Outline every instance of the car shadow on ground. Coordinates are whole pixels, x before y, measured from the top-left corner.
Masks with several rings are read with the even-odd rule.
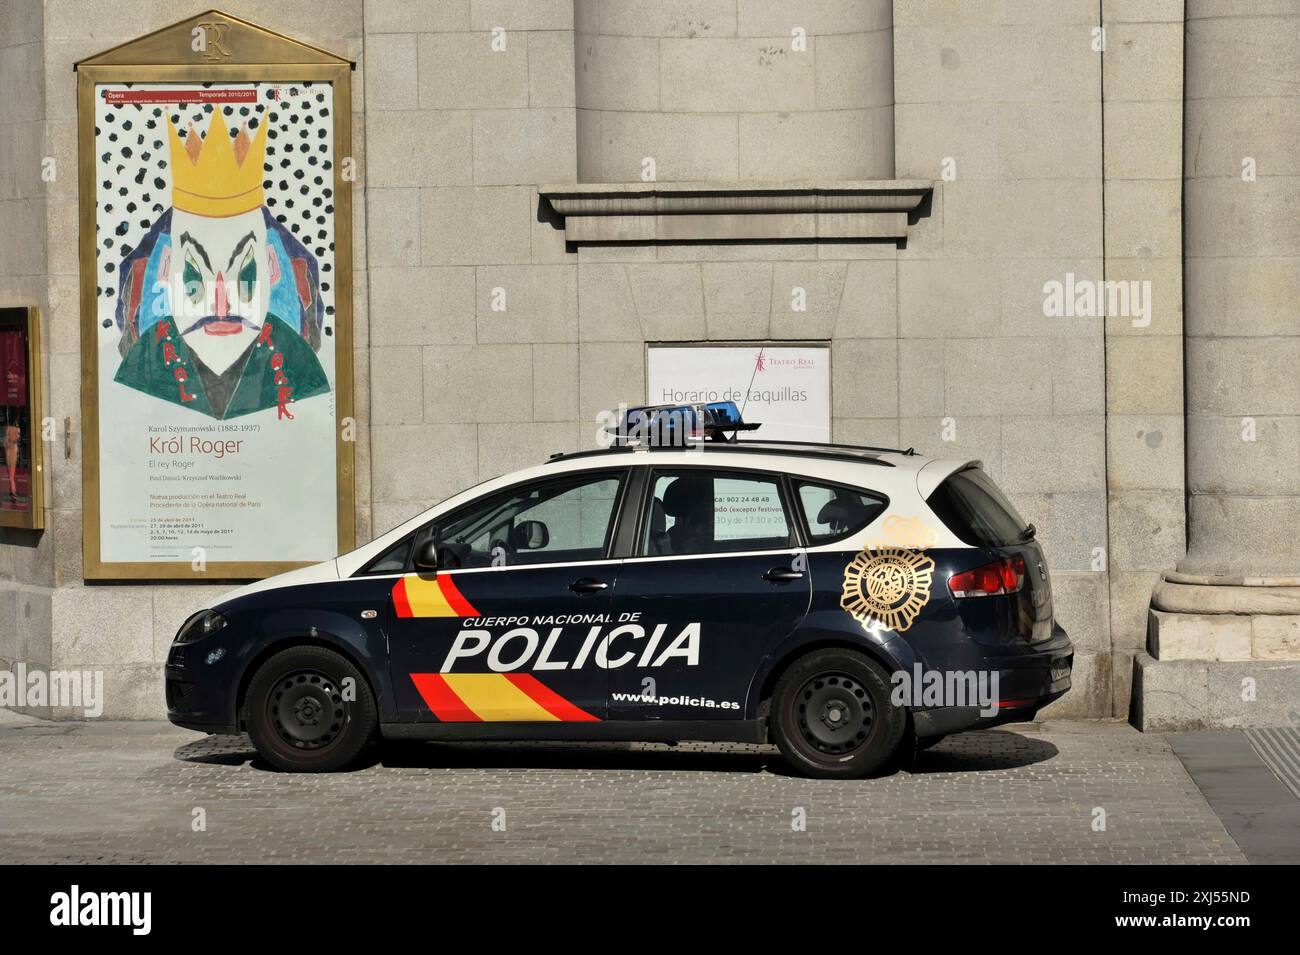
[[[917,753],[910,771],[914,775],[997,771],[1021,768],[1050,760],[1059,754],[1057,746],[1045,739],[1024,735],[1012,729],[997,729],[958,734],[944,739],[932,748]]]
[[[737,744],[684,743],[677,745],[642,743],[498,742],[408,742],[384,741],[370,748],[350,772],[380,769],[504,769],[611,770],[750,773],[766,772],[783,776],[794,775],[774,747]],[[914,775],[981,772],[1014,769],[1043,762],[1057,756],[1058,748],[1049,741],[1003,729],[958,734],[916,754],[906,771]],[[178,746],[173,757],[181,762],[235,766],[247,763],[257,770],[276,771],[259,757],[248,736],[211,736]]]

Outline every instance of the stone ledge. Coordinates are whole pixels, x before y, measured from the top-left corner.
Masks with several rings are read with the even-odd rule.
[[[1271,662],[1265,661],[1222,662],[1187,660],[1156,660],[1141,651],[1135,658],[1132,721],[1142,732],[1169,732],[1211,729],[1230,729],[1300,725],[1300,661]]]
[[[855,239],[905,240],[912,216],[920,214],[934,184],[919,180],[883,181],[835,181],[572,184],[539,185],[539,194],[564,221],[566,241],[588,243],[611,242],[684,242],[695,241]]]
[[[1300,615],[1282,614],[1205,614],[1171,613],[1154,609],[1149,612],[1148,650],[1154,658],[1162,660],[1241,661],[1259,660],[1272,661],[1300,661]]]
[[[1223,575],[1195,574],[1176,571],[1166,571],[1163,578],[1171,583],[1206,586],[1269,587],[1300,587],[1300,577],[1292,576],[1274,576],[1270,577]]]
[[[1199,614],[1269,614],[1292,615],[1300,614],[1300,586],[1270,585],[1236,582],[1245,579],[1219,580],[1213,583],[1191,583],[1186,576],[1166,573],[1154,589],[1151,605],[1158,610],[1174,613]]]

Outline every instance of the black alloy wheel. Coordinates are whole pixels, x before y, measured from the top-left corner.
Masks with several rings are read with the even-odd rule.
[[[772,732],[778,747],[791,766],[805,775],[824,778],[861,778],[886,768],[898,753],[908,722],[906,709],[890,702],[890,681],[885,670],[867,655],[853,650],[830,648],[814,651],[794,661],[779,680],[773,693]]]
[[[246,700],[248,732],[260,755],[278,770],[305,772],[326,772],[341,769],[351,764],[374,735],[377,725],[377,709],[368,682],[356,667],[339,653],[318,646],[297,646],[273,655],[256,671],[249,685]]]

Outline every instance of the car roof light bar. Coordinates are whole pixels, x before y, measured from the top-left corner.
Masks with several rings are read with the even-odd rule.
[[[692,447],[704,442],[735,442],[739,431],[754,431],[760,427],[759,422],[745,422],[737,405],[732,401],[638,406],[626,409],[615,426],[606,429],[612,436],[611,446],[651,448]]]

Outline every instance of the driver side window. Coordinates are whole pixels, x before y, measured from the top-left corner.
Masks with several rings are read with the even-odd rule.
[[[530,484],[474,503],[452,515],[440,528],[440,564],[448,569],[600,560],[605,555],[625,474],[602,472]]]

